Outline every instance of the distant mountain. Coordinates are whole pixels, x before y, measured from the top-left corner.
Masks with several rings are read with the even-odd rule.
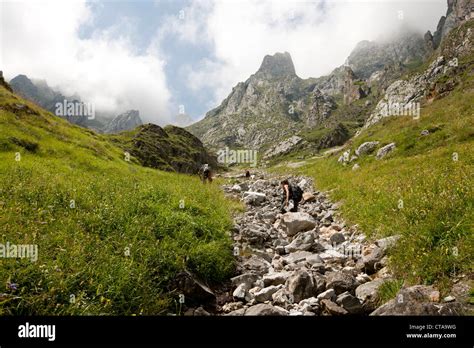
[[[287,138],[305,127],[313,127],[322,119],[326,118],[335,106],[335,102],[332,97],[321,94],[311,79],[305,80],[297,76],[290,54],[286,52],[265,56],[259,70],[245,81],[237,84],[227,98],[216,108],[208,112],[204,119],[188,127],[189,131],[202,139],[205,143],[214,147],[237,146],[260,148],[281,139]]]
[[[352,113],[338,111],[343,107],[371,95],[371,89],[367,81],[358,77],[350,66],[342,66],[334,70],[330,75],[317,78],[302,79],[297,76],[290,54],[286,52],[266,56],[257,72],[244,82],[238,83],[227,98],[216,108],[208,112],[205,118],[186,128],[191,132],[202,139],[205,144],[215,148],[226,147],[246,147],[255,149],[266,150],[300,133],[313,129],[323,130],[320,137],[309,143],[318,148],[323,144],[337,145],[344,142],[351,133],[340,122],[350,120],[358,125],[364,121],[354,121]],[[370,67],[370,74],[374,70],[373,66],[385,67],[381,58],[365,65]],[[362,62],[355,65],[364,69]],[[329,136],[334,131],[335,137]],[[371,102],[364,107],[369,108]]]
[[[118,133],[124,131],[133,129],[138,126],[143,124],[143,123],[139,115],[139,110],[130,110],[117,116],[110,121],[103,129],[104,133]]]
[[[180,114],[176,115],[173,122],[171,122],[172,125],[180,127],[184,127],[188,126],[193,123],[193,119],[187,114],[183,113],[178,113]]]
[[[420,33],[408,32],[401,32],[396,38],[387,42],[362,41],[358,43],[347,59],[347,64],[353,71],[356,76],[363,79],[368,79],[374,73],[382,70],[387,66],[394,64],[401,64],[406,66],[415,65],[425,60],[433,50],[431,46]]]
[[[11,80],[10,84],[14,92],[31,101],[46,109],[51,112],[55,113],[55,106],[57,102],[61,103],[68,98],[60,93],[53,90],[44,82],[41,87],[36,84],[30,79],[25,75],[20,74]]]
[[[207,145],[214,148],[233,147],[243,147],[267,151],[281,144],[292,144],[291,137],[296,135],[303,138],[308,146],[317,150],[322,147],[340,145],[347,140],[371,118],[371,123],[375,119],[372,115],[376,106],[392,83],[410,71],[423,67],[439,46],[443,37],[451,30],[473,17],[474,7],[471,0],[448,0],[448,14],[440,20],[437,32],[433,35],[429,32],[424,35],[405,29],[388,40],[378,42],[364,41],[358,43],[347,59],[345,64],[333,70],[329,75],[316,78],[301,79],[297,75],[290,54],[286,52],[265,56],[259,70],[245,81],[237,84],[219,106],[209,111],[203,119],[187,127],[189,131],[198,137]]]
[[[79,97],[75,96],[65,96],[59,92],[53,89],[43,80],[32,80],[25,75],[20,74],[10,81],[10,85],[14,92],[58,116],[65,119],[71,123],[87,128],[98,130],[104,126],[104,118],[100,116],[95,112],[93,116],[73,115],[59,115],[57,112],[57,104],[68,104],[81,105],[83,104]]]

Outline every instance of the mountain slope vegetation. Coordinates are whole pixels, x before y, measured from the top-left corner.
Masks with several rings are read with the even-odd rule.
[[[129,162],[125,160],[124,151],[107,136],[73,125],[0,87],[0,243],[14,245],[32,244],[38,246],[38,258],[36,262],[23,258],[0,258],[0,283],[4,289],[0,295],[0,315],[95,315],[110,314],[114,315],[159,314],[173,307],[178,295],[169,284],[176,274],[187,269],[206,282],[222,281],[233,273],[233,259],[230,239],[227,232],[231,226],[230,212],[235,207],[233,203],[225,199],[217,187],[201,185],[197,177],[145,168],[132,155]]]

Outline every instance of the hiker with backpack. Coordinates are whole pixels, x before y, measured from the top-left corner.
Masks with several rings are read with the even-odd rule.
[[[201,178],[204,184],[207,182],[205,181],[209,181],[209,183],[212,183],[212,177],[211,168],[208,164],[204,164],[201,168],[200,170]]]
[[[286,213],[288,208],[290,212],[297,212],[299,203],[302,199],[303,193],[302,189],[297,185],[291,185],[288,180],[284,179],[286,180],[281,181],[281,186],[283,190],[283,194],[281,208],[281,213]],[[292,207],[290,207],[290,201],[294,202]]]

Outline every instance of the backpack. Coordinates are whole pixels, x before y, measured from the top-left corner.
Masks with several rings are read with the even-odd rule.
[[[295,202],[300,202],[303,197],[303,190],[297,185],[293,186],[292,187],[292,196]]]

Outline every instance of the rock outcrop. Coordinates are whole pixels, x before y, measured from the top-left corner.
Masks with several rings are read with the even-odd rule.
[[[299,146],[304,142],[302,137],[297,136],[293,136],[285,140],[274,146],[265,152],[263,159],[270,159],[270,158],[283,155],[291,151],[295,150],[295,148]]]
[[[110,121],[103,129],[104,133],[118,133],[124,131],[131,130],[135,128],[143,123],[139,115],[139,110],[129,110],[117,116]]]
[[[171,126],[167,126],[163,128],[154,124],[146,124],[136,127],[133,131],[121,133],[116,135],[111,135],[111,139],[119,145],[124,151],[130,153],[130,160],[136,159],[141,165],[168,171],[173,171],[196,174],[204,163],[208,163],[213,170],[217,169],[217,158],[208,152],[200,140],[182,128]]]
[[[433,35],[428,31],[425,35],[426,39],[431,42],[435,49],[439,47],[442,41],[448,34],[451,30],[457,27],[466,21],[474,18],[474,5],[471,0],[447,0],[448,7],[446,15],[441,17],[438,23],[437,28]]]
[[[245,81],[237,84],[227,98],[216,108],[208,112],[204,119],[188,127],[189,131],[202,139],[204,143],[216,148],[228,146],[255,148],[260,148],[265,145],[273,145],[296,134],[306,126],[314,126],[321,120],[326,119],[335,107],[335,103],[330,96],[322,96],[316,88],[312,79],[304,80],[297,76],[290,54],[286,52],[265,56],[259,70]]]

